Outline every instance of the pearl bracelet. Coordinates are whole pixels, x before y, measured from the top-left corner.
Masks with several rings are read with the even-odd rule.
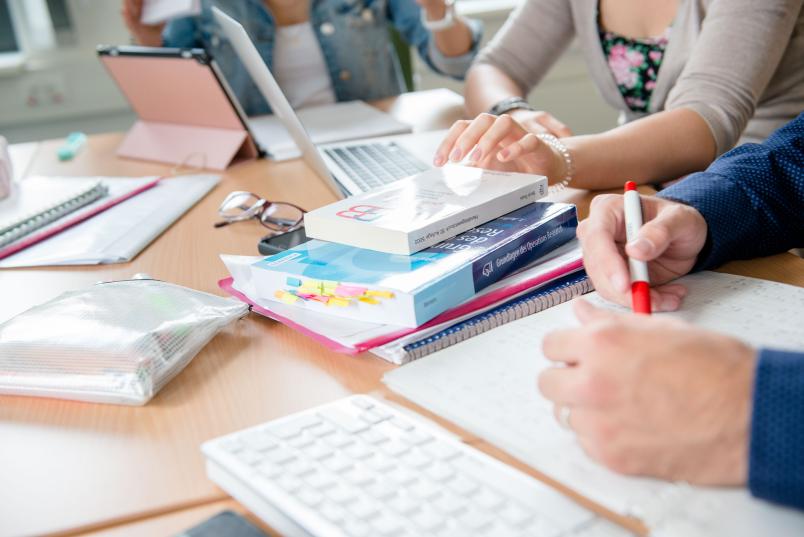
[[[568,148],[562,141],[552,134],[542,133],[535,136],[561,155],[564,161],[565,167],[565,174],[563,179],[555,184],[550,186],[549,190],[553,192],[557,192],[567,187],[573,179],[574,169],[574,162],[571,154]]]

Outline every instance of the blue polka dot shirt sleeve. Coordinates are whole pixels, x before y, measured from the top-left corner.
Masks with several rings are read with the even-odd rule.
[[[707,243],[698,260],[695,270],[710,269],[734,259],[749,259],[783,252],[791,248],[804,246],[804,112],[793,121],[777,131],[762,144],[745,144],[723,155],[704,172],[694,174],[660,192],[658,196],[679,201],[694,207],[705,217],[709,230]]]
[[[661,192],[659,196],[692,205],[704,216],[709,229],[707,242],[694,270],[713,268],[733,259],[747,259],[783,252],[793,247],[804,246],[804,113],[775,133],[764,144],[746,144],[726,153],[704,172],[695,174]],[[785,352],[764,349],[760,351],[755,378],[750,439],[749,472],[749,487],[753,495],[773,502],[804,509],[804,353]]]

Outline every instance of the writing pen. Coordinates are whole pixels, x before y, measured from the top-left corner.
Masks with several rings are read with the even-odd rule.
[[[636,313],[651,314],[651,300],[647,262],[634,259],[629,256],[628,261],[631,278],[632,310]],[[635,240],[643,223],[643,217],[640,196],[633,181],[627,181],[624,188],[624,209],[626,236],[628,242]]]

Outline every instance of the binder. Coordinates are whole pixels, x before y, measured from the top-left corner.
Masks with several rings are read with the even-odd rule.
[[[486,311],[447,327],[429,331],[414,333],[373,349],[372,353],[393,363],[404,364],[466,340],[508,323],[542,311],[592,291],[594,287],[584,271],[582,270],[558,279],[543,287],[513,298]]]

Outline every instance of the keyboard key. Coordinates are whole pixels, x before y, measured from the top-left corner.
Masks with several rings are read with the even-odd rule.
[[[284,469],[280,466],[273,463],[269,461],[262,461],[257,467],[257,471],[261,474],[267,478],[272,479],[278,476],[284,472]]]
[[[494,521],[494,516],[490,513],[486,511],[478,509],[469,509],[457,517],[459,523],[474,531],[478,531],[490,525]]]
[[[448,482],[447,486],[456,493],[463,496],[470,496],[476,492],[479,488],[479,486],[476,482],[461,475]]]
[[[353,466],[353,464],[351,460],[341,455],[337,454],[334,456],[324,460],[323,465],[332,472],[339,473],[343,472]]]
[[[378,454],[365,460],[366,465],[374,471],[382,474],[396,467],[397,463],[392,459],[381,454]]]
[[[436,463],[425,470],[425,474],[436,482],[443,482],[448,480],[455,475],[455,470],[446,464],[442,463]]]
[[[351,483],[361,488],[373,482],[375,478],[373,474],[365,470],[353,467],[344,472],[343,476]]]
[[[333,487],[325,491],[325,495],[334,502],[341,505],[346,505],[358,498],[357,491],[352,487],[341,484],[337,484]]]
[[[372,527],[367,523],[361,520],[351,519],[343,526],[345,533],[351,537],[367,537],[373,534]]]
[[[462,455],[459,449],[443,441],[440,441],[423,446],[424,451],[434,458],[445,461],[454,459]]]
[[[453,515],[466,509],[468,505],[466,498],[448,492],[438,497],[433,503],[433,506],[438,510],[447,515]]]
[[[410,451],[411,450],[411,446],[400,441],[393,441],[386,444],[381,447],[381,450],[388,455],[395,458],[400,456]]]
[[[292,474],[301,477],[305,475],[309,474],[315,471],[315,469],[309,462],[305,460],[301,460],[297,459],[287,465],[287,471]]]
[[[246,449],[241,451],[236,455],[239,461],[249,466],[253,466],[259,463],[264,459],[262,455],[251,450]]]
[[[325,437],[325,442],[331,446],[337,448],[341,448],[353,444],[356,440],[351,436],[340,432],[336,432],[333,434]]]
[[[309,429],[309,432],[315,436],[320,438],[332,434],[336,432],[336,428],[330,424],[325,422],[323,422],[318,425]]]
[[[351,513],[360,519],[365,520],[369,520],[379,514],[379,506],[373,501],[362,498],[349,504],[347,508]]]
[[[407,489],[408,493],[423,500],[430,500],[441,494],[441,487],[433,482],[425,480],[420,480]]]
[[[433,463],[432,459],[427,456],[423,453],[418,451],[412,451],[402,456],[402,461],[406,464],[411,466],[417,469],[422,469]]]
[[[494,510],[496,509],[505,503],[504,497],[496,492],[488,488],[483,488],[473,499],[474,502],[486,509],[490,510]]]
[[[404,523],[399,518],[385,513],[374,519],[371,523],[371,527],[375,530],[376,534],[385,537],[392,537],[401,534],[404,529]]]
[[[516,527],[521,526],[532,519],[532,515],[515,502],[509,502],[498,512],[499,516],[509,524]]]
[[[385,500],[396,495],[397,493],[397,487],[392,481],[385,479],[376,481],[368,486],[365,490],[368,495],[379,500]]]
[[[409,469],[401,467],[397,467],[397,468],[387,473],[386,477],[397,483],[400,486],[406,486],[416,481],[417,479],[417,474]]]
[[[371,457],[375,452],[366,445],[361,442],[356,442],[344,448],[344,453],[351,458],[357,460],[367,459]]]
[[[302,481],[298,477],[288,474],[284,474],[276,481],[277,485],[284,490],[289,493],[293,493],[300,489],[303,485]]]
[[[362,412],[359,416],[361,419],[372,425],[380,423],[384,421],[390,417],[388,414],[384,415],[376,412],[372,410]]]
[[[311,487],[317,490],[325,490],[336,485],[335,479],[329,474],[316,470],[303,476],[303,480]]]
[[[423,509],[412,515],[411,520],[418,526],[425,531],[430,532],[434,532],[446,525],[446,519],[439,513],[431,508],[426,506]]]
[[[244,449],[244,444],[240,439],[236,438],[229,438],[220,442],[220,447],[224,450],[230,453],[235,454]]]
[[[312,508],[314,508],[321,504],[324,500],[324,495],[318,491],[311,488],[305,487],[300,490],[296,492],[296,498],[305,504]]]
[[[370,425],[351,415],[336,409],[326,409],[319,413],[320,416],[336,425],[347,433],[352,434],[367,430]]]
[[[413,445],[418,446],[430,442],[434,440],[433,436],[419,431],[414,430],[409,432],[408,434],[402,437],[405,442]]]
[[[366,442],[370,444],[380,444],[388,441],[390,439],[388,437],[374,430],[367,430],[360,434],[361,439]]]
[[[405,419],[397,417],[391,417],[390,423],[396,427],[404,431],[410,431],[415,428],[413,424],[409,421]]]
[[[315,443],[316,438],[308,434],[304,433],[299,436],[288,441],[288,445],[294,448],[299,449],[303,449],[308,447]]]
[[[403,516],[407,516],[419,510],[422,504],[419,500],[407,495],[398,495],[387,501],[386,505],[396,512]]]
[[[370,399],[362,397],[355,397],[349,400],[351,403],[359,408],[364,410],[368,410],[374,408],[375,406],[373,402],[372,403]]]
[[[327,519],[335,524],[339,524],[345,520],[346,515],[346,511],[341,507],[334,503],[326,502],[320,509],[320,514]]]
[[[265,460],[267,460],[275,464],[280,465],[284,465],[296,459],[296,457],[292,451],[288,449],[283,448],[279,448],[268,452],[265,456]]]

